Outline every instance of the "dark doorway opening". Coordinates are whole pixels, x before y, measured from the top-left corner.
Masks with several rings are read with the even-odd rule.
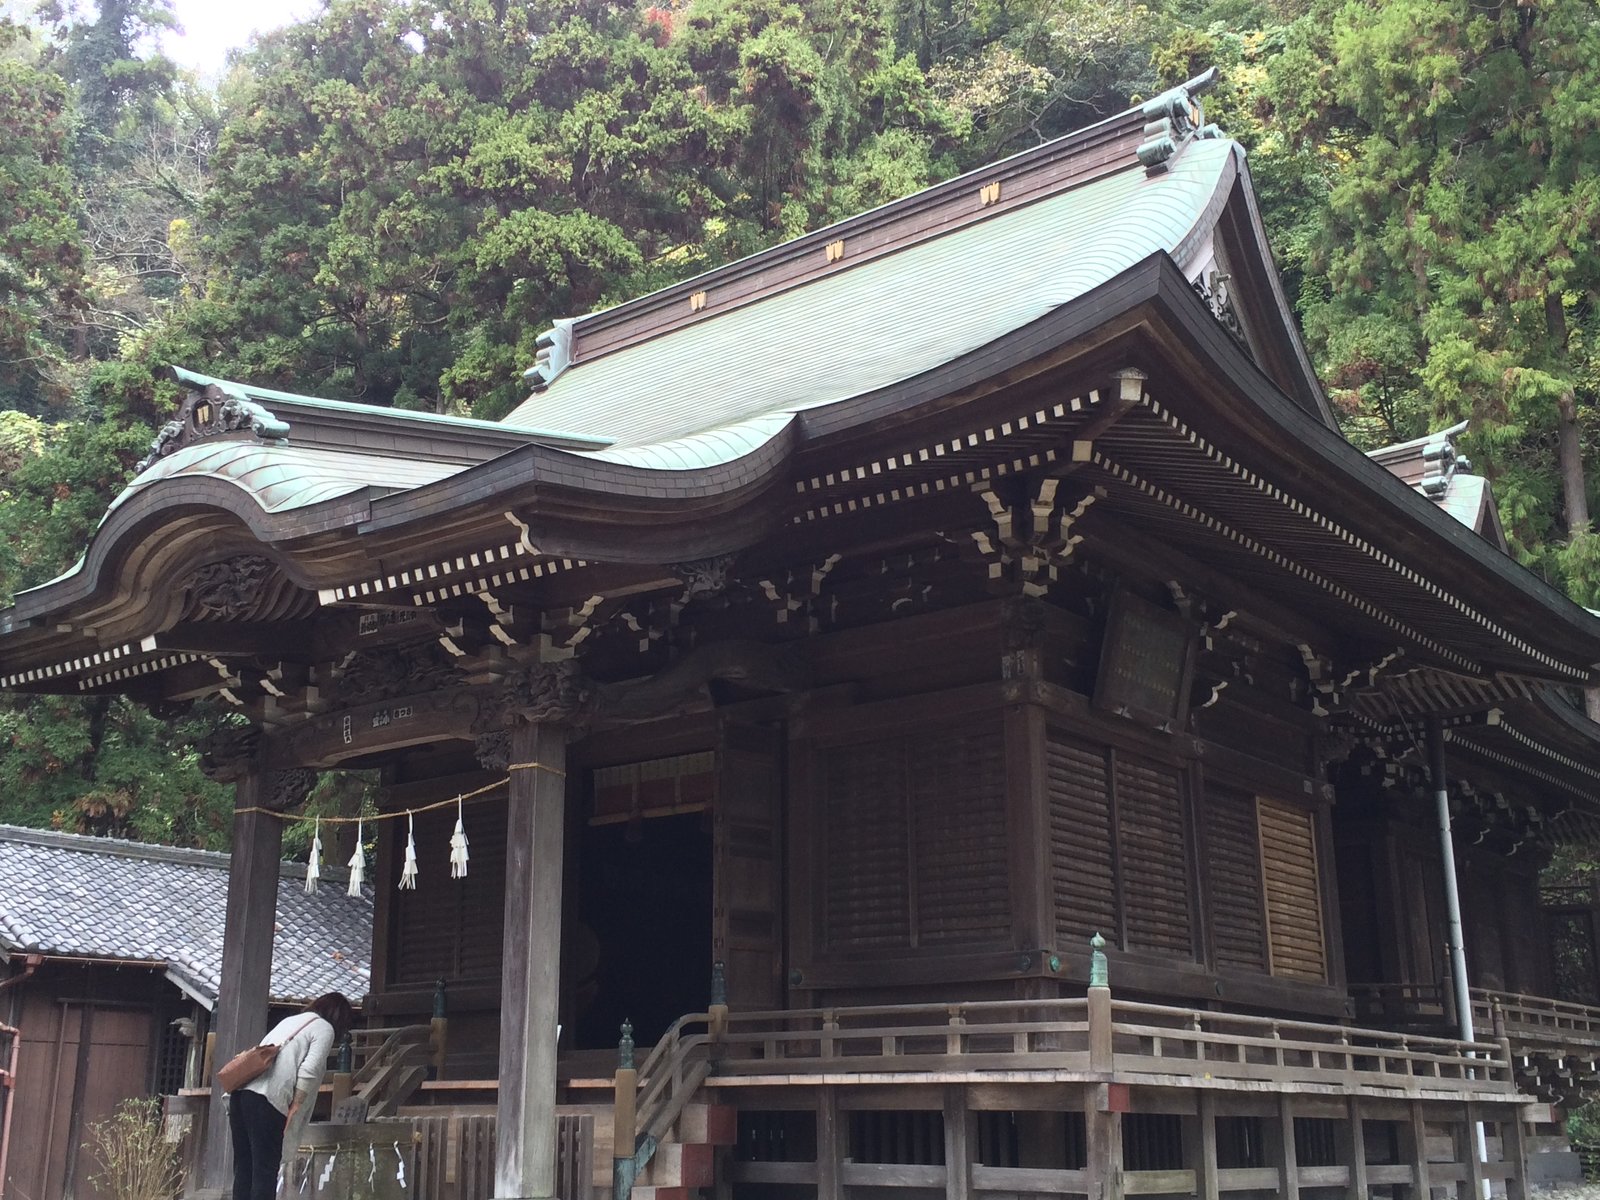
[[[712,957],[712,840],[707,813],[691,813],[584,827],[581,842],[578,940],[589,945],[573,947],[576,1044],[581,1050],[615,1047],[623,1020],[633,1023],[635,1040],[642,1049],[655,1043],[678,1016],[705,1009],[708,1003]]]

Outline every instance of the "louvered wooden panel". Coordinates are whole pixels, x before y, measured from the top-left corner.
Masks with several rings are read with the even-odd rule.
[[[990,942],[1007,938],[1010,926],[1009,884],[1006,863],[1003,738],[1000,720],[996,717],[910,741],[907,755],[915,846],[917,944],[922,945]]]
[[[502,800],[468,806],[464,818],[469,844],[469,868],[465,880],[449,877],[449,841],[456,817],[453,807],[416,815],[415,832],[419,866],[417,889],[396,892],[392,942],[392,982],[396,984],[430,984],[441,978],[451,981],[498,979],[501,968],[505,874],[505,808]],[[395,843],[397,879],[405,841],[403,819]]]
[[[1266,972],[1267,962],[1255,801],[1250,793],[1208,784],[1205,796],[1205,842],[1210,918],[1217,965],[1226,968]]]
[[[459,887],[460,933],[457,978],[464,980],[499,980],[502,967],[503,947],[507,812],[505,802],[498,799],[467,808],[464,822],[469,841],[469,870],[465,879],[455,882]]]
[[[910,945],[909,853],[903,742],[890,742],[836,749],[827,755],[825,766],[825,867],[826,889],[825,914],[828,946],[833,949],[902,947]]]
[[[1121,753],[1116,756],[1115,779],[1119,837],[1118,843],[1125,895],[1129,898],[1124,929],[1127,948],[1193,957],[1190,909],[1190,886],[1182,777],[1176,769]]]
[[[1097,931],[1114,941],[1118,930],[1106,750],[1075,741],[1052,729],[1047,737],[1046,762],[1051,847],[1050,864],[1058,945],[1079,946]]]
[[[1266,797],[1258,797],[1260,852],[1268,923],[1271,971],[1274,975],[1326,981],[1327,967],[1313,814],[1307,810]]]

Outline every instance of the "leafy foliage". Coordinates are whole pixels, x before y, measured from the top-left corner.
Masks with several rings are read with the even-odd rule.
[[[1250,150],[1251,174],[1288,289],[1351,439],[1369,447],[1472,416],[1474,458],[1494,479],[1504,522],[1521,557],[1591,603],[1600,597],[1600,542],[1589,526],[1586,454],[1595,435],[1600,244],[1600,33],[1586,1],[1232,0],[1095,4],[1082,0],[623,0],[333,0],[312,18],[260,39],[214,87],[184,79],[150,47],[172,17],[168,0],[62,1],[36,32],[0,19],[0,190],[16,217],[0,222],[0,601],[69,567],[174,400],[170,363],[332,397],[497,417],[523,397],[519,374],[551,319],[612,304],[1100,118],[1214,65],[1223,73],[1207,112]],[[189,740],[211,717],[160,723],[123,701],[10,698],[0,709],[0,818],[213,845],[225,838],[223,795],[194,770]],[[366,798],[361,779],[329,780],[312,800],[316,812],[353,812]]]

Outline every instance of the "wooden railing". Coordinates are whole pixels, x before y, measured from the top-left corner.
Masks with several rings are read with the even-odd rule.
[[[1208,1076],[1213,1082],[1292,1085],[1315,1080],[1351,1089],[1405,1090],[1513,1091],[1509,1060],[1500,1044],[1193,1010],[1113,1000],[1107,1006],[1109,1029],[1097,1032],[1096,1024],[1105,1020],[1087,998],[801,1010],[730,1015],[726,1032],[715,1045],[715,1073],[723,1075],[849,1071],[853,1073],[1013,1070],[1052,1070],[1100,1074]],[[1110,1062],[1098,1061],[1093,1047],[1109,1033]],[[705,1039],[680,1039],[687,1047]]]
[[[493,1115],[449,1115],[394,1118],[381,1123],[410,1129],[417,1144],[414,1200],[484,1200],[494,1194],[496,1119]],[[559,1113],[556,1117],[556,1200],[592,1200],[595,1145],[594,1117],[587,1113]]]
[[[1494,1008],[1498,1006],[1506,1033],[1515,1041],[1534,1041],[1554,1043],[1577,1049],[1592,1049],[1600,1046],[1600,1008],[1548,998],[1473,988],[1471,992],[1475,1021],[1487,1029],[1494,1022]]]
[[[1472,987],[1470,991],[1475,1032],[1482,1037],[1501,1027],[1514,1044],[1531,1043],[1576,1051],[1600,1048],[1600,1008],[1549,998]],[[1454,1025],[1456,1007],[1449,988],[1436,984],[1362,984],[1351,988],[1358,1018],[1403,1028],[1436,1029]]]
[[[427,1076],[429,1067],[437,1064],[439,1056],[435,1033],[438,1023],[393,1027],[378,1027],[352,1031],[353,1072],[350,1080],[351,1094],[366,1100],[368,1113],[372,1118],[390,1117],[408,1100]]]
[[[1185,1012],[1162,1006],[1112,1001],[1115,1065],[1118,1072],[1205,1075],[1219,1081],[1335,1084],[1343,1089],[1496,1091],[1514,1092],[1510,1058],[1503,1047],[1492,1040],[1476,1042],[1371,1029],[1206,1012]]]

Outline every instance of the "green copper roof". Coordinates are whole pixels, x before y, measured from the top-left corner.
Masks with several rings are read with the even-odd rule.
[[[443,479],[464,469],[461,465],[256,442],[252,440],[206,440],[181,449],[161,459],[137,477],[113,502],[108,514],[138,492],[161,481],[183,477],[203,477],[223,480],[244,490],[265,512],[274,513],[339,498],[364,488],[409,489]]]
[[[1067,303],[1158,251],[1167,251],[1183,264],[1206,240],[1197,229],[1218,191],[1232,182],[1238,147],[1231,141],[1204,139],[1188,143],[1166,172],[1152,176],[1130,155],[1129,169],[837,273],[588,362],[580,360],[506,417],[507,425],[599,428],[616,438],[618,448],[670,442],[767,416],[828,405],[890,385],[959,358]]]

